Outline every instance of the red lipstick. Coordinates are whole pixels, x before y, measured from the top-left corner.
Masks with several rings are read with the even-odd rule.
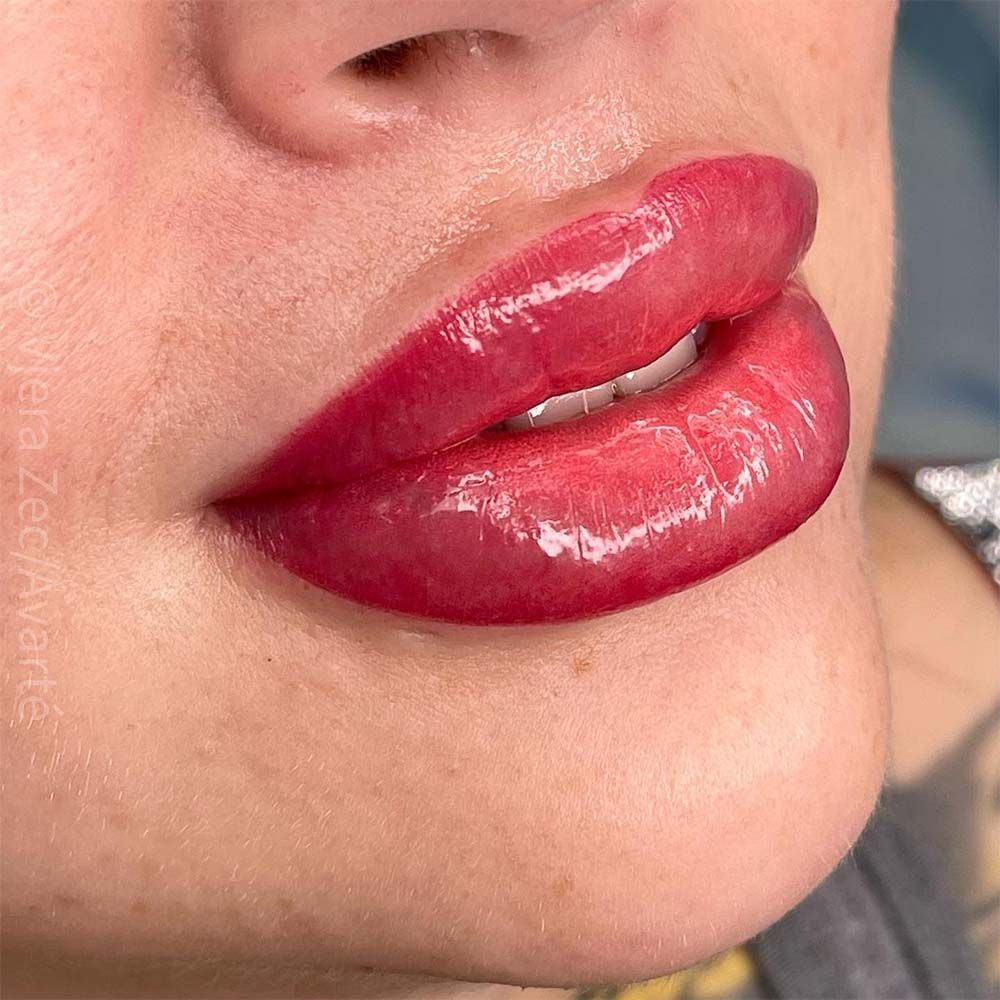
[[[347,390],[297,429],[218,509],[239,532],[292,572],[345,598],[403,613],[471,624],[527,623],[578,618],[627,607],[683,589],[739,563],[795,529],[821,505],[839,476],[848,441],[848,392],[842,357],[821,310],[792,276],[808,247],[815,225],[816,191],[810,176],[775,158],[746,155],[693,162],[655,177],[632,208],[593,214],[548,234],[492,268],[406,335]],[[496,425],[552,396],[609,382],[657,359],[701,321],[708,331],[695,364],[657,389],[623,397],[575,419],[523,431],[496,430]]]

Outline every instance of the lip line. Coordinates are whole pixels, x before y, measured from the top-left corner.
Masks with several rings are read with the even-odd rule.
[[[518,435],[541,433],[565,426],[596,415],[611,406],[621,403],[622,399],[617,397],[610,402],[594,410],[546,425],[520,430],[501,429],[498,425],[502,420],[485,424],[467,436],[437,448],[420,451],[377,467],[357,477],[313,484],[304,489],[295,487],[282,490],[262,491],[249,494],[262,500],[315,493],[337,488],[377,474],[395,466],[418,461],[462,446],[485,434],[495,438]],[[705,325],[704,339],[693,362],[664,381],[650,388],[633,394],[625,399],[669,391],[669,386],[679,378],[697,378],[709,360],[704,355],[704,349],[712,335],[713,327],[750,316],[770,299],[759,305],[738,315],[721,317],[711,320],[699,320],[697,325]],[[234,493],[225,497],[221,502],[238,499],[248,494]],[[802,283],[793,277],[783,288]],[[569,392],[592,388],[592,386],[581,386],[577,389],[563,390]],[[517,415],[513,413],[502,419]],[[545,400],[538,400],[533,406]]]
[[[224,518],[254,548],[307,581],[340,596],[385,610],[460,624],[518,625],[578,619],[625,609],[691,587],[752,557],[811,518],[835,486],[846,455],[849,433],[848,387],[841,353],[819,307],[801,285],[794,283],[752,315],[724,324],[706,344],[705,364],[700,373],[678,380],[677,391],[637,394],[572,425],[559,424],[497,444],[487,436],[327,491],[243,498],[220,506]]]
[[[352,384],[317,408],[224,499],[345,483],[379,469],[440,451],[470,438],[495,423],[555,395],[596,384],[657,359],[698,322],[733,318],[756,308],[782,290],[812,242],[817,192],[810,176],[782,160],[752,153],[685,162],[653,177],[629,202],[631,207],[600,210],[559,225],[491,265],[365,367]],[[722,203],[721,217],[773,213],[784,196],[798,214],[779,220],[782,245],[774,249],[745,232],[728,241],[735,249],[709,268],[716,280],[689,287],[664,307],[669,295],[653,280],[660,258],[671,258],[664,269],[670,282],[672,264],[688,265],[691,230],[710,232],[720,224],[710,202]],[[446,409],[455,403],[454,384],[445,380],[446,393],[410,362],[416,353],[429,371],[443,353],[450,368],[477,388],[457,404],[458,416],[449,423],[446,411],[432,434],[422,434],[428,423],[425,414],[393,409],[400,382],[424,380],[420,408]],[[568,314],[583,331],[586,312],[607,311],[608,290],[630,284],[647,313],[661,311],[640,338],[632,335],[640,319],[634,306],[604,317],[614,336],[598,325],[579,337],[579,351],[567,360],[553,345],[552,323],[565,325]],[[496,373],[483,363],[484,343],[504,324],[508,365],[521,368],[519,375],[496,387]],[[730,259],[749,247],[754,266],[733,266]],[[368,394],[359,407],[344,401]],[[637,254],[635,236],[646,238]],[[364,459],[357,462],[359,438]],[[317,459],[323,449],[336,454]],[[485,354],[496,353],[492,340]]]
[[[741,563],[794,530],[818,510],[838,479],[849,444],[849,389],[842,355],[821,308],[794,276],[814,233],[817,195],[812,178],[781,160],[751,155],[692,162],[653,178],[632,211],[597,213],[561,227],[491,268],[409,332],[353,383],[295,431],[250,478],[244,493],[218,505],[233,529],[259,551],[310,583],[360,603],[425,618],[480,625],[538,623],[583,618],[631,607],[685,589]],[[490,424],[558,393],[598,384],[657,358],[703,317],[714,321],[698,364],[654,390],[625,397],[580,419],[553,424],[531,433],[484,434]],[[635,246],[659,236],[653,252],[636,255]]]

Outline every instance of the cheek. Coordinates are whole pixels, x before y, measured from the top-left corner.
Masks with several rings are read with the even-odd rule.
[[[20,367],[43,363],[47,397],[45,453],[33,456],[58,472],[66,486],[59,498],[61,524],[67,524],[69,506],[83,500],[98,478],[147,374],[155,340],[149,324],[136,321],[157,271],[148,248],[152,224],[135,211],[147,183],[145,172],[150,161],[146,128],[157,107],[151,99],[157,81],[164,13],[158,4],[68,4],[10,5],[0,16],[9,49],[0,70],[0,115],[7,124],[11,155],[4,159],[3,180],[6,213],[0,231],[0,257],[4,262],[0,293],[14,305],[0,333],[7,357]]]
[[[842,170],[843,160],[829,159],[820,162],[818,176],[823,207],[818,221],[817,234],[803,272],[810,288],[821,303],[839,340],[847,368],[852,402],[851,451],[856,475],[863,475],[868,465],[879,396],[892,302],[893,254],[891,168],[887,136],[883,135],[874,143],[865,147],[862,167],[854,171]]]
[[[78,3],[36,5],[29,14],[14,4],[2,19],[8,48],[0,75],[0,101],[12,154],[4,160],[4,187],[19,194],[4,203],[8,213],[0,235],[5,261],[52,284],[66,319],[74,305],[80,307],[90,291],[80,279],[81,259],[94,268],[110,267],[128,231],[122,225],[128,200],[140,182],[143,133],[154,107],[149,99],[157,74],[157,46],[163,20],[159,6],[114,4],[99,7]],[[65,84],[54,97],[53,81]]]
[[[9,47],[0,77],[0,95],[15,155],[5,159],[5,179],[23,196],[5,206],[14,213],[5,234],[33,253],[49,250],[54,256],[69,249],[69,241],[87,231],[110,229],[107,215],[135,179],[141,151],[138,142],[151,106],[147,98],[155,77],[154,50],[162,19],[156,6],[115,4],[102,9],[79,3],[37,5],[29,15],[14,5],[3,15]],[[72,82],[62,99],[53,99],[53,80]]]
[[[818,8],[802,27],[801,71],[815,82],[801,111],[801,120],[809,126],[810,162],[816,174],[821,206],[815,240],[806,263],[806,275],[838,335],[847,364],[852,392],[852,450],[856,469],[863,470],[867,465],[881,384],[881,374],[891,309],[894,253],[891,150],[887,107],[895,5],[891,3],[833,4]]]

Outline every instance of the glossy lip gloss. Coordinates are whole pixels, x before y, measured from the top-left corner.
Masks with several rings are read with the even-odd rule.
[[[514,624],[572,619],[617,610],[683,589],[739,563],[796,528],[821,505],[839,476],[848,441],[848,392],[842,357],[821,310],[792,276],[813,237],[817,194],[811,177],[777,158],[743,155],[692,162],[655,177],[632,208],[598,213],[556,229],[492,268],[407,334],[347,390],[307,421],[217,507],[233,526],[259,549],[297,575],[346,598],[393,611],[468,624]],[[490,428],[553,395],[593,386],[655,360],[698,322],[708,322],[707,337],[695,365],[657,389],[614,401],[596,412],[542,428],[501,434]]]

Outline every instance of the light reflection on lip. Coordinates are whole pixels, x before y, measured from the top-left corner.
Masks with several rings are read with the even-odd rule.
[[[595,214],[556,230],[494,267],[412,331],[351,387],[301,427],[219,508],[237,530],[289,570],[334,593],[378,607],[449,621],[484,624],[568,620],[622,608],[680,590],[749,557],[801,524],[825,499],[840,472],[848,437],[848,394],[842,358],[821,310],[792,276],[811,240],[817,197],[811,177],[777,159],[746,155],[694,162],[655,177],[634,208]],[[698,362],[659,390],[624,398],[582,418],[521,433],[482,433],[486,428],[553,395],[598,383],[651,361],[703,318],[712,321]]]

